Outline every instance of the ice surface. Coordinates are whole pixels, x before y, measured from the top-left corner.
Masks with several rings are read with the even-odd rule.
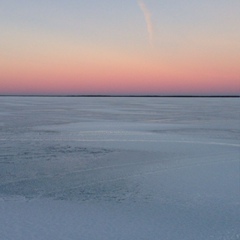
[[[174,239],[198,240],[219,239],[235,240],[240,239],[240,98],[96,98],[0,97],[0,239],[30,239],[132,239]]]

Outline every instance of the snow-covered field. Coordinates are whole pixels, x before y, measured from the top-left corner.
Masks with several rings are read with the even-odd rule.
[[[240,238],[240,98],[120,98],[0,97],[0,240],[77,240],[81,239],[94,240],[100,239],[107,240],[162,240],[236,240]]]

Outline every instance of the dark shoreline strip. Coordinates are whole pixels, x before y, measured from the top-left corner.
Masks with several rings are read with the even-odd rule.
[[[144,98],[239,98],[240,96],[240,95],[36,95],[18,95],[11,94],[7,95],[0,95],[0,97],[90,97],[99,97],[103,98],[116,97],[122,97],[129,98],[127,97]]]

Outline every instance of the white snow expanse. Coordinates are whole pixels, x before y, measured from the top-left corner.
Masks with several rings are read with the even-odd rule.
[[[7,240],[99,240],[211,240],[236,240],[240,238],[240,98],[123,98],[7,97],[0,97],[0,240]]]

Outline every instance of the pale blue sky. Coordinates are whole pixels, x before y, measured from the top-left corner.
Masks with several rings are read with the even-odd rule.
[[[12,58],[20,59],[23,55],[27,58],[28,53],[33,59],[35,54],[42,51],[49,52],[52,59],[59,52],[69,55],[69,50],[76,54],[72,61],[77,58],[78,48],[81,48],[84,56],[91,56],[91,51],[95,51],[96,55],[100,55],[103,61],[112,57],[127,60],[131,69],[131,64],[136,65],[135,59],[146,61],[148,66],[155,66],[154,71],[156,75],[158,65],[164,72],[170,69],[183,68],[184,74],[179,70],[174,74],[183,74],[182,79],[187,75],[186,71],[200,71],[207,72],[208,77],[217,75],[231,78],[233,83],[239,74],[238,66],[240,61],[240,0],[141,0],[145,6],[145,15],[148,11],[152,16],[147,20],[137,0],[40,0],[0,0],[0,50],[2,54],[0,58],[0,69],[6,65],[10,68]]]

